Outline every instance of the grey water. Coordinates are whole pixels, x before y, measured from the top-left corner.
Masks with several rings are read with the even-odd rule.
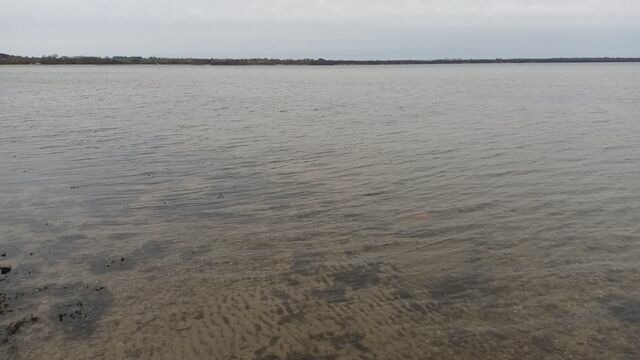
[[[478,65],[202,67],[196,66],[3,66],[0,74],[0,265],[11,270],[0,276],[0,359],[498,359],[637,359],[640,355],[640,66],[636,64],[487,64]]]

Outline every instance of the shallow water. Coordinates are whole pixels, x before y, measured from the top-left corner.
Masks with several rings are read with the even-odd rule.
[[[546,359],[637,359],[640,355],[640,68],[638,64],[543,64],[535,65],[374,66],[366,67],[10,66],[0,67],[0,249],[0,265],[12,268],[0,278],[0,358],[13,359]]]

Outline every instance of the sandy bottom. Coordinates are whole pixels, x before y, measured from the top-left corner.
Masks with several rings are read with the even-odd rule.
[[[62,237],[37,249],[8,244],[3,262],[15,265],[1,280],[2,359],[19,359],[423,359],[427,358],[450,359],[590,359],[635,358],[640,352],[640,302],[619,290],[637,283],[639,273],[619,270],[580,270],[580,264],[566,264],[571,274],[528,271],[541,257],[535,252],[518,260],[516,256],[482,255],[469,243],[428,245],[429,250],[408,242],[373,242],[365,244],[348,239],[270,238],[260,234],[250,241],[237,239],[226,242],[228,247],[216,246],[216,240],[198,239],[195,231],[191,242],[152,241],[115,250],[106,246],[99,254],[76,254],[65,259],[63,246],[80,248],[92,239],[79,235]],[[133,235],[124,233],[111,236],[120,240]],[[514,272],[517,263],[523,271]]]

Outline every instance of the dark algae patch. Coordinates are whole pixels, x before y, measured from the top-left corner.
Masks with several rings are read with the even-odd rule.
[[[350,346],[354,348],[363,353],[368,353],[369,349],[361,343],[365,336],[363,333],[350,332],[346,333],[336,334],[330,332],[318,335],[311,335],[310,338],[315,341],[324,341],[330,343],[336,351],[344,349],[346,347]]]
[[[68,290],[68,295],[64,299],[53,305],[50,311],[50,319],[68,335],[75,336],[87,336],[92,334],[95,328],[97,322],[105,312],[111,301],[111,294],[105,287],[96,287],[80,284],[76,284],[60,290]]]
[[[9,307],[8,299],[6,294],[2,293],[0,293],[0,315],[3,315],[7,313],[12,311]]]
[[[10,359],[15,357],[19,348],[15,344],[14,337],[22,331],[22,330],[39,321],[39,317],[31,315],[22,319],[12,322],[0,329],[0,355],[5,356]]]
[[[375,286],[380,283],[380,279],[379,275],[380,269],[380,264],[366,264],[364,265],[357,265],[345,270],[339,271],[333,274],[332,278],[335,284],[339,284],[343,286],[349,287],[354,290],[364,289],[368,287]]]
[[[480,284],[480,276],[474,273],[457,276],[447,276],[434,282],[428,287],[428,291],[432,299],[436,301],[447,301],[462,296],[467,292],[477,288]]]
[[[94,258],[89,261],[89,266],[92,272],[98,274],[102,274],[111,271],[120,271],[131,270],[133,267],[133,263],[130,259],[128,262],[126,257],[119,257],[105,258],[97,257],[99,258]]]
[[[5,331],[6,337],[2,340],[5,341],[10,336],[14,335],[19,332],[21,328],[22,328],[38,321],[40,319],[36,316],[31,315],[27,318],[24,318],[18,321],[10,323],[5,329]]]
[[[324,259],[321,254],[313,253],[296,253],[293,257],[291,267],[291,272],[302,275],[311,275],[320,268]]]
[[[312,291],[312,295],[317,298],[321,299],[329,303],[339,303],[348,301],[346,294],[345,288],[328,288],[326,289],[317,289]]]
[[[20,336],[24,336],[25,330],[37,323],[41,323],[37,331],[46,331],[61,332],[67,336],[79,338],[91,335],[97,322],[102,316],[111,302],[111,295],[104,286],[94,285],[78,282],[79,283],[52,284],[36,287],[9,288],[6,284],[0,288],[0,351],[19,351],[23,341],[16,341]],[[39,305],[50,302],[55,304],[45,310]]]
[[[255,360],[334,360],[338,359],[338,356],[330,355],[323,355],[321,356],[308,353],[293,352],[288,354],[281,357],[274,354],[268,354],[255,357]]]
[[[635,298],[628,298],[613,296],[609,296],[602,302],[610,314],[617,320],[635,324],[640,324],[640,300]]]
[[[118,255],[110,254],[103,254],[92,256],[85,260],[88,263],[90,271],[95,274],[103,274],[116,271],[129,271],[142,264],[147,264],[155,260],[169,256],[174,255],[174,248],[170,241],[149,241],[144,243],[141,247],[125,254]],[[198,248],[199,252],[205,253],[207,248]]]

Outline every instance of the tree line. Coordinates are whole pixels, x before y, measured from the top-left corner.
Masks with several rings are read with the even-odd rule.
[[[123,56],[104,57],[86,56],[71,56],[46,55],[39,57],[18,56],[0,53],[0,65],[20,64],[75,65],[132,65],[136,64],[151,65],[286,65],[391,65],[414,64],[475,64],[506,63],[583,63],[640,62],[640,58],[602,57],[558,58],[533,58],[459,59],[413,60],[329,60],[321,58],[315,59],[284,59],[262,58],[232,59],[206,58],[177,58],[155,57]]]

